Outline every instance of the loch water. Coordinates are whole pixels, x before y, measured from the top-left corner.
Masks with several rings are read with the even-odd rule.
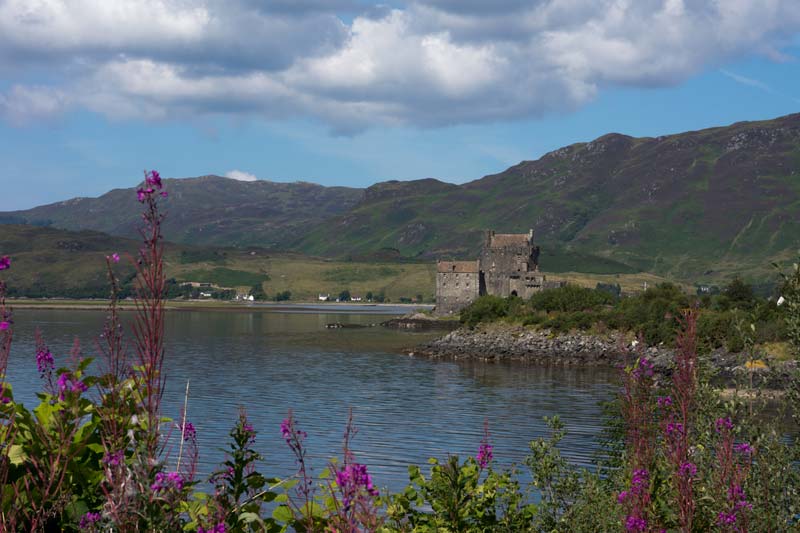
[[[573,463],[588,467],[599,445],[603,423],[601,402],[612,398],[617,389],[615,369],[571,368],[433,361],[407,356],[407,349],[438,335],[373,327],[327,329],[326,324],[335,323],[371,326],[403,311],[396,308],[366,307],[344,312],[340,309],[265,308],[240,310],[178,310],[166,312],[166,365],[167,387],[163,403],[164,415],[178,420],[188,379],[190,388],[187,418],[197,429],[201,455],[199,470],[205,477],[223,460],[227,434],[235,421],[240,406],[244,406],[257,433],[256,447],[265,457],[261,470],[267,476],[285,477],[295,472],[294,460],[280,435],[279,424],[291,408],[301,429],[308,433],[307,445],[313,467],[318,474],[332,456],[341,456],[341,441],[350,408],[358,431],[352,445],[357,460],[368,465],[377,486],[397,491],[406,485],[408,464],[423,464],[431,457],[445,458],[448,454],[475,455],[482,437],[484,421],[488,421],[496,462],[501,465],[521,464],[531,440],[548,434],[542,417],[560,415],[569,430],[560,450]],[[40,329],[59,364],[65,364],[75,338],[80,340],[84,357],[94,356],[105,316],[104,311],[24,309],[15,311],[15,336],[7,373],[17,400],[32,408],[40,385],[35,359],[35,329]],[[123,314],[126,324],[133,317],[127,312]]]

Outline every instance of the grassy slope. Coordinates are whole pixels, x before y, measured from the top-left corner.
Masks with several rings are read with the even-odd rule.
[[[196,248],[169,243],[166,247],[165,261],[167,276],[182,281],[212,281],[246,291],[257,281],[267,279],[262,285],[269,296],[288,289],[292,292],[294,300],[315,300],[320,292],[336,295],[347,288],[353,294],[365,295],[367,291],[383,292],[394,301],[421,294],[428,300],[433,299],[435,267],[432,263],[391,263],[373,264],[357,262],[334,261],[295,254],[276,254],[257,249]],[[107,287],[104,256],[118,251],[123,257],[133,256],[138,248],[138,242],[89,231],[75,232],[25,225],[0,225],[0,255],[11,255],[13,268],[2,275],[9,285],[24,293],[34,287],[55,289],[57,295],[58,288],[93,288],[102,292]],[[116,267],[122,279],[134,271],[126,258]]]
[[[770,261],[789,259],[800,246],[800,115],[656,138],[637,139],[612,133],[589,143],[581,143],[557,150],[536,161],[526,161],[505,171],[459,186],[436,183],[378,184],[368,189],[364,199],[355,209],[311,230],[298,245],[302,250],[317,254],[335,254],[343,248],[357,252],[392,246],[405,255],[469,257],[477,253],[484,227],[503,232],[524,232],[533,227],[543,248],[542,267],[549,270],[603,273],[643,271],[688,281],[720,282],[738,273],[756,279],[772,276]]]

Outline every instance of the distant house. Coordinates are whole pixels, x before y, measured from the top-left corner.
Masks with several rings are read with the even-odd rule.
[[[329,301],[330,299],[330,294],[320,294],[322,293],[318,294],[318,300],[321,301]]]
[[[360,296],[351,296],[350,300],[354,302],[358,302],[362,301],[362,297]]]
[[[212,293],[210,292],[200,292],[199,296],[202,298],[210,298],[212,297]]]

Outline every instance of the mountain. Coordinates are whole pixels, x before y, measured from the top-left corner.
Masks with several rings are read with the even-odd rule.
[[[485,228],[505,232],[524,232],[533,227],[542,246],[541,266],[550,271],[618,272],[645,271],[683,280],[721,279],[736,274],[767,276],[770,261],[788,259],[800,246],[800,113],[771,120],[739,123],[729,126],[651,138],[636,138],[614,133],[556,150],[535,161],[524,161],[502,172],[457,186],[433,179],[382,182],[363,190],[298,183],[240,182],[212,176],[166,181],[170,194],[166,232],[170,239],[186,243],[263,246],[339,258],[359,258],[389,256],[431,260],[437,257],[471,257],[477,253]],[[139,207],[130,189],[112,191],[96,199],[77,199],[23,211],[0,214],[0,221],[45,224],[71,229],[89,228],[132,237]]]
[[[238,246],[284,247],[312,226],[354,207],[363,195],[363,190],[344,187],[328,187],[304,182],[280,183],[265,181],[244,182],[216,176],[203,176],[198,178],[164,180],[170,197],[163,203],[168,213],[164,229],[170,240],[191,244]],[[135,200],[135,188],[113,190],[97,198],[78,198],[21,211],[0,213],[0,223],[29,224],[72,230],[90,229],[124,237],[137,237],[137,225],[140,220],[140,206]]]
[[[474,257],[481,243],[481,231],[489,227],[501,232],[524,232],[533,227],[543,246],[542,266],[547,269],[547,249],[598,256],[638,269],[681,279],[713,278],[739,273],[766,274],[770,261],[786,259],[800,247],[800,113],[766,121],[738,123],[730,126],[652,138],[637,138],[611,133],[590,142],[574,144],[464,185],[452,185],[432,180],[380,183],[368,189],[357,207],[314,228],[297,243],[298,248],[310,253],[335,254],[343,249],[353,253],[384,247],[398,248],[404,255]]]

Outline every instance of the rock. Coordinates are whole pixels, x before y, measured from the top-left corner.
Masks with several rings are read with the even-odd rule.
[[[517,326],[500,327],[493,325],[486,327],[479,327],[473,330],[460,328],[419,347],[415,352],[436,359],[479,360],[489,362],[516,361],[530,363],[552,365],[612,365],[622,363],[625,343],[621,335],[612,334],[602,337],[579,333],[562,334],[556,335],[546,330],[534,330]],[[665,368],[672,357],[671,350],[653,347],[651,357],[658,357]]]

